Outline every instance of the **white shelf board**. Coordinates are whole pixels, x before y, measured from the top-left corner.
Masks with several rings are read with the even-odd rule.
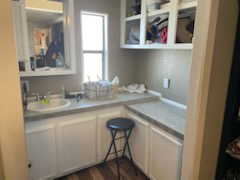
[[[187,50],[191,50],[193,48],[193,44],[182,43],[179,43],[175,44],[147,44],[142,45],[134,44],[127,44],[121,45],[121,48],[126,49],[168,49],[185,50],[183,49]]]
[[[46,15],[46,13],[51,14],[56,14],[63,15],[63,11],[58,10],[54,10],[44,9],[39,8],[25,7],[25,10],[28,12],[34,12],[39,14]]]
[[[22,72],[18,73],[20,74],[20,77],[31,77],[46,76],[55,76],[64,75],[68,75],[75,74],[75,71],[73,70],[59,70],[55,71],[34,71]]]
[[[150,11],[148,14],[149,17],[155,16],[167,13],[169,13],[170,9],[170,7],[168,4],[166,5],[162,8],[158,10]]]
[[[191,43],[178,43],[174,44],[172,48],[175,49],[184,49],[182,50],[187,49],[185,50],[189,49],[191,50],[192,48],[193,50],[193,44]]]
[[[183,2],[179,4],[179,9],[182,10],[192,8],[197,7],[197,0],[193,0],[195,1],[185,2]]]
[[[120,48],[127,49],[145,49],[140,47],[142,47],[145,45],[135,44],[125,44],[120,46],[122,47]]]
[[[140,20],[141,16],[141,14],[137,15],[128,17],[126,17],[125,21],[126,19],[126,22],[137,20]]]

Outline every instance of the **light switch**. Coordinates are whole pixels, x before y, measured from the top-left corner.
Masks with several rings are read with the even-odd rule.
[[[166,78],[164,78],[163,81],[163,86],[166,90],[167,89],[170,87],[170,79]]]

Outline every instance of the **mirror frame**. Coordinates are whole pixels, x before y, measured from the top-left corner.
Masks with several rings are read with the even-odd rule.
[[[20,72],[20,77],[45,76],[67,75],[76,74],[76,40],[75,27],[74,6],[74,0],[66,0],[62,1],[63,5],[64,33],[64,40],[65,58],[65,62],[70,67],[63,70],[49,71],[32,71],[30,67],[30,59],[29,46],[28,41],[29,43],[28,34],[27,19],[25,6],[25,2],[19,2],[24,4],[20,7],[23,8],[21,13],[22,29],[24,38],[23,36],[24,43],[23,41],[23,46],[28,48],[24,50],[26,67],[26,71],[22,72]]]

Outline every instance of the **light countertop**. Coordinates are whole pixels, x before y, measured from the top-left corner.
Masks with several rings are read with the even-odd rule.
[[[184,137],[184,134],[186,122],[186,110],[179,108],[169,104],[163,102],[159,100],[155,101],[143,103],[140,103],[126,106],[127,109],[135,113],[144,119],[156,125],[160,128],[181,139],[185,138]]]
[[[66,108],[60,110],[47,112],[40,112],[26,111],[24,114],[25,121],[41,120],[44,119],[62,116],[78,113],[104,109],[104,108],[117,107],[115,106],[128,105],[152,101],[158,99],[158,97],[148,93],[140,94],[121,93],[123,94],[119,94],[117,98],[109,100],[93,100],[83,99],[78,102],[75,101],[77,100],[71,100],[72,102],[70,106]]]
[[[84,112],[89,112],[99,110],[106,108],[121,106],[125,106],[129,111],[134,113],[141,117],[145,120],[155,125],[173,135],[181,139],[185,138],[184,137],[184,133],[186,121],[186,111],[182,109],[166,103],[162,102],[158,97],[148,93],[140,94],[136,94],[122,93],[124,94],[119,94],[117,98],[110,100],[103,100],[105,101],[97,100],[93,100],[83,99],[79,101],[81,102],[76,102],[76,100],[72,100],[72,104],[68,107],[60,110],[48,112],[33,112],[27,111],[24,115],[26,123],[28,121],[42,120],[49,118],[57,117]]]

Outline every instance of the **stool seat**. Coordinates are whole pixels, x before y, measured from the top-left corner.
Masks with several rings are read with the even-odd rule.
[[[117,130],[128,130],[133,128],[135,124],[134,123],[131,119],[125,118],[116,118],[109,120],[107,123],[107,128]]]

